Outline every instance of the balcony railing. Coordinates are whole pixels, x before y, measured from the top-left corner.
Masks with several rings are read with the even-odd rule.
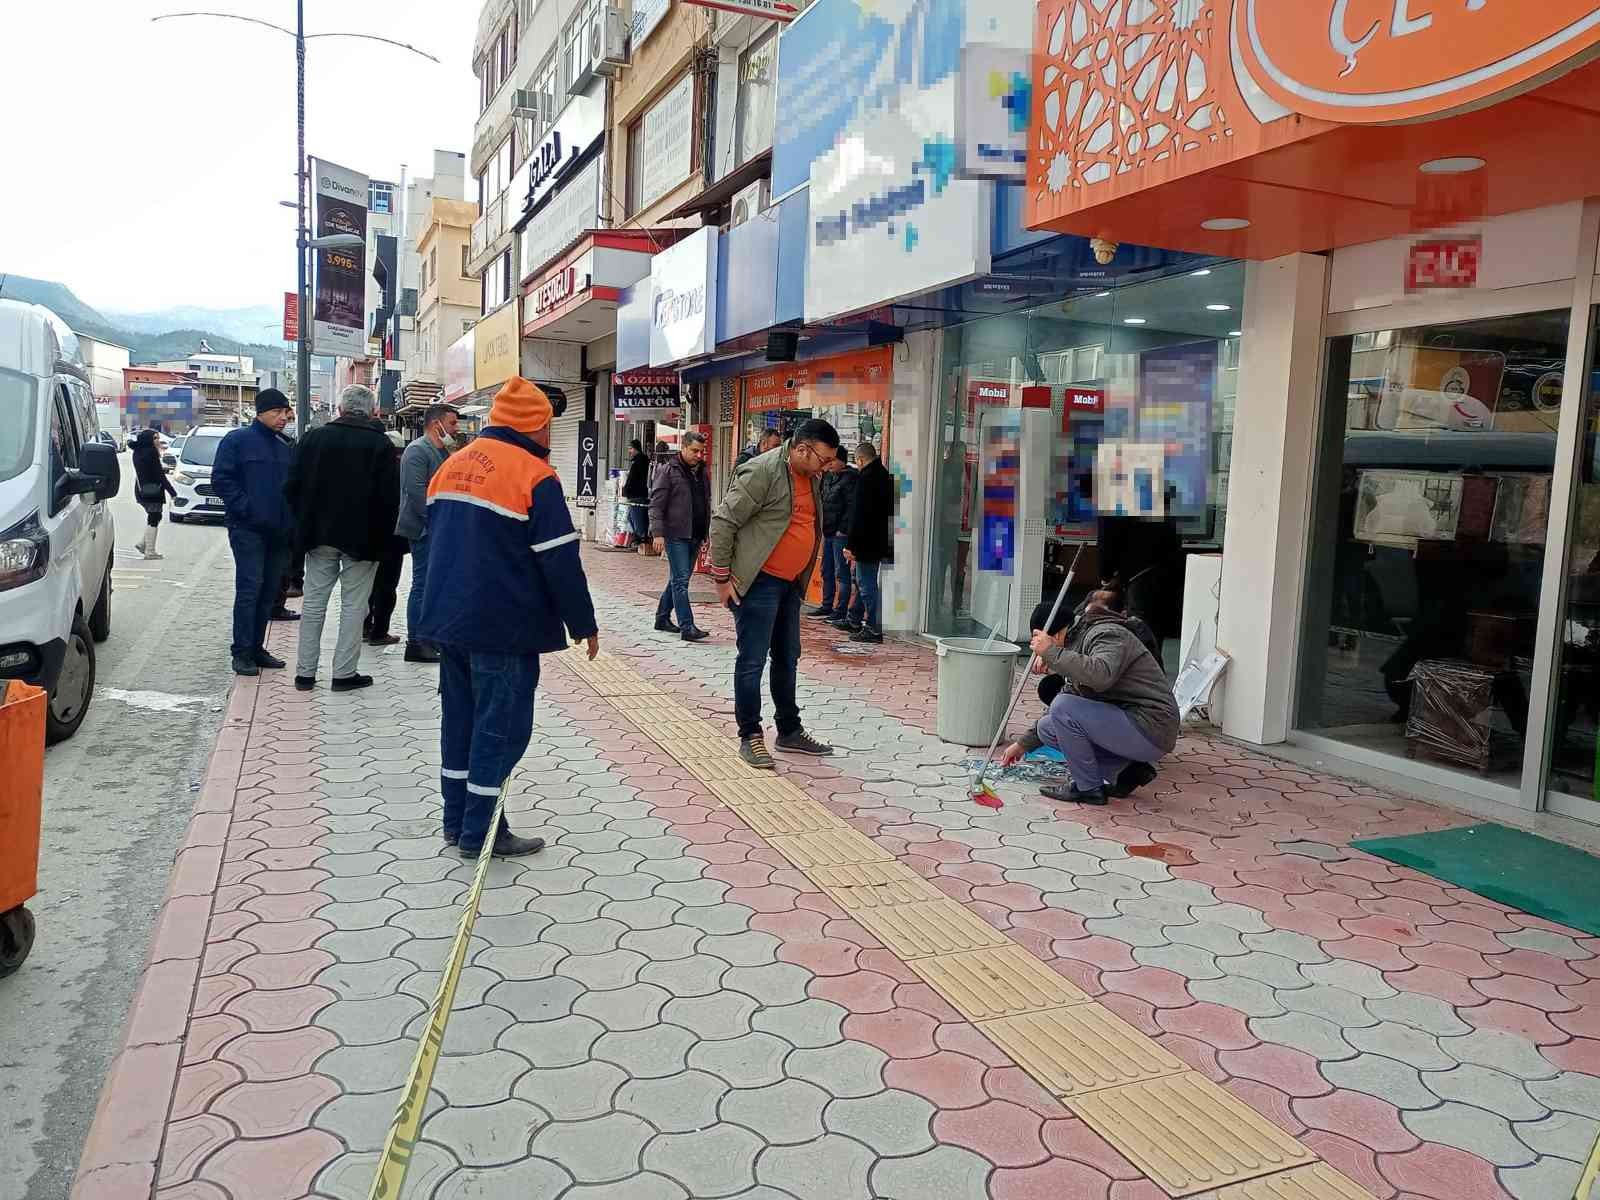
[[[506,211],[506,194],[502,193],[488,204],[484,212],[472,225],[470,239],[470,258],[475,259],[481,256],[496,239],[504,232]]]

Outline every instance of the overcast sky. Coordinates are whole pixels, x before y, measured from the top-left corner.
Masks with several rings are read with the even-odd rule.
[[[295,284],[294,213],[277,202],[294,199],[295,63],[293,38],[257,26],[200,17],[151,23],[151,16],[203,6],[294,26],[294,0],[15,0],[0,5],[6,52],[0,79],[0,162],[0,270],[61,281],[96,307],[139,311],[186,303],[218,307],[279,302]],[[469,61],[479,5],[475,0],[306,0],[306,32],[365,31],[413,44],[440,59],[442,66],[381,43],[329,38],[307,43],[307,151],[371,176],[398,180],[404,162],[412,175],[429,173],[433,148],[469,151],[478,92]]]

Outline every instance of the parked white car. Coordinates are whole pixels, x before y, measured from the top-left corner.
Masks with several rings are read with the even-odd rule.
[[[115,534],[109,501],[120,489],[120,468],[115,448],[95,439],[99,431],[90,384],[75,334],[54,314],[42,306],[0,299],[0,677],[22,679],[48,690],[47,741],[59,741],[77,732],[91,701],[95,678],[95,643],[110,636],[111,572]]]
[[[169,519],[177,524],[193,520],[222,520],[225,514],[224,502],[217,496],[210,482],[212,467],[220,441],[231,429],[221,426],[207,426],[192,430],[183,441],[171,478],[177,495],[172,499],[168,512]]]

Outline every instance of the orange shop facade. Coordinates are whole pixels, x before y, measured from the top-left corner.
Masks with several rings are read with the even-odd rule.
[[[1231,656],[1212,714],[1225,733],[1425,794],[1600,821],[1600,410],[1596,366],[1600,257],[1600,160],[1587,150],[1600,134],[1600,5],[1552,0],[1536,5],[1467,4],[1428,0],[1219,0],[1205,8],[1168,0],[1138,6],[1043,0],[1036,7],[1025,225],[1245,261],[1224,532],[1217,552],[1187,558],[1182,645]]]

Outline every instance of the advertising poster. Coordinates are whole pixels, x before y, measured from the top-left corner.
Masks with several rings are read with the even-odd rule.
[[[1218,370],[1218,346],[1214,340],[1144,351],[1139,356],[1139,402],[1137,411],[1138,441],[1164,446],[1163,487],[1170,495],[1163,509],[1164,515],[1193,518],[1205,515],[1212,460],[1211,415]]]
[[[1499,351],[1410,345],[1396,345],[1388,353],[1382,380],[1382,393],[1375,419],[1376,428],[1392,430],[1431,430],[1486,431],[1503,427],[1496,414],[1507,357]]]
[[[596,508],[598,497],[598,465],[599,425],[597,421],[579,421],[578,432],[578,462],[574,497],[579,508]]]
[[[315,194],[315,238],[339,234],[354,234],[362,239],[362,246],[350,249],[326,249],[317,251],[313,311],[313,347],[316,354],[358,358],[366,354],[365,313],[365,249],[368,185],[367,177],[322,160],[313,159]]]

